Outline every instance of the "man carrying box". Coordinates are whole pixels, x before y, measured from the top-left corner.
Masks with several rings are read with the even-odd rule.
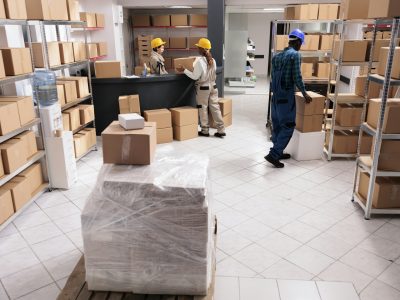
[[[304,42],[305,37],[303,31],[296,29],[289,34],[289,45],[280,53],[273,57],[272,61],[271,88],[273,92],[271,118],[272,116],[272,138],[273,146],[265,159],[277,168],[283,168],[284,164],[279,161],[282,159],[290,159],[290,154],[283,153],[293,134],[295,126],[296,111],[295,90],[296,86],[301,91],[307,103],[312,101],[311,97],[307,94],[301,73],[301,57],[298,52]]]

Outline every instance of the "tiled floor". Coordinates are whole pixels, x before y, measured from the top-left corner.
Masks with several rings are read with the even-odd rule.
[[[219,224],[216,300],[272,300],[276,299],[289,300],[301,299],[346,300],[358,299],[354,292],[354,287],[362,300],[400,300],[400,219],[382,218],[365,221],[361,209],[350,201],[354,169],[354,163],[350,161],[323,161],[297,162],[291,159],[283,170],[272,169],[262,158],[269,147],[265,125],[266,97],[253,95],[234,96],[234,125],[227,130],[228,136],[223,140],[212,138],[200,138],[189,141],[172,143],[164,146],[183,151],[195,151],[209,154],[210,160],[210,172],[214,197],[213,209],[217,213]],[[53,191],[42,196],[8,227],[0,233],[0,299],[29,299],[54,300],[82,253],[82,240],[80,232],[80,212],[91,189],[95,185],[96,175],[102,164],[101,151],[89,155],[79,162],[80,182],[69,191]]]

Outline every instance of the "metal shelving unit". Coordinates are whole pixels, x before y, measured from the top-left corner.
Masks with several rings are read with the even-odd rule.
[[[356,201],[364,211],[365,215],[365,219],[370,219],[373,214],[400,214],[400,208],[394,209],[380,209],[372,207],[376,178],[379,177],[400,177],[400,171],[395,172],[389,171],[379,170],[378,166],[382,142],[384,140],[400,140],[400,134],[383,134],[383,126],[385,119],[385,114],[390,86],[400,86],[400,80],[391,79],[392,67],[397,39],[399,35],[400,25],[400,18],[396,18],[391,20],[376,20],[375,23],[373,39],[371,53],[373,53],[373,48],[375,43],[377,28],[384,24],[391,24],[392,32],[386,69],[385,76],[373,75],[369,74],[367,82],[371,81],[383,84],[383,91],[381,109],[380,109],[378,125],[376,129],[373,128],[366,123],[363,123],[360,128],[360,134],[358,150],[358,156],[354,182],[352,201]],[[373,150],[374,156],[360,156],[360,147],[361,139],[363,132],[374,137]],[[366,200],[356,191],[360,172],[369,173],[369,185]],[[366,106],[365,104],[363,115],[364,119],[366,112]],[[373,61],[371,56],[370,61]],[[367,85],[366,90],[369,89]]]

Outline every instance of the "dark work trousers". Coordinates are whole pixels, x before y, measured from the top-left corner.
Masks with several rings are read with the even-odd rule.
[[[273,95],[272,100],[272,108],[271,112],[272,124],[272,138],[273,146],[270,150],[269,155],[275,159],[279,160],[280,159],[292,136],[295,128],[296,108],[295,94],[294,90],[281,90],[279,94],[279,98]]]

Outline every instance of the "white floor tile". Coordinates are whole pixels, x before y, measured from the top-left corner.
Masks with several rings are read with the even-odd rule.
[[[400,290],[400,265],[393,263],[378,277],[379,280],[397,289],[398,290]]]
[[[291,199],[293,201],[309,208],[314,209],[319,206],[329,201],[331,197],[327,195],[323,196],[318,196],[318,197],[314,195],[309,192],[304,192],[297,195]]]
[[[36,200],[36,204],[42,209],[44,209],[62,204],[69,202],[69,199],[64,196],[61,192],[57,191],[53,191],[48,193],[43,194],[40,198]]]
[[[227,227],[230,228],[234,227],[244,222],[249,219],[249,217],[232,208],[227,208],[227,209],[220,211],[217,215],[218,221]]]
[[[73,250],[73,251],[65,253],[59,256],[53,258],[49,260],[43,261],[43,264],[55,281],[60,280],[70,275],[81,257],[82,257],[82,253],[78,250]]]
[[[60,229],[65,233],[73,231],[81,228],[81,215],[80,213],[78,214],[70,215],[70,216],[54,220],[54,222],[57,226]]]
[[[238,233],[232,230],[227,230],[219,235],[218,238],[217,247],[229,255],[232,255],[236,253],[242,249],[248,246],[252,243],[251,241],[243,237]]]
[[[20,300],[44,300],[42,299],[51,300],[56,300],[60,292],[60,290],[58,286],[54,283],[39,289],[27,295],[17,299]]]
[[[370,233],[362,229],[363,228],[351,227],[343,222],[339,222],[325,232],[339,239],[341,239],[349,244],[354,246],[358,244],[366,238],[371,235]]]
[[[279,291],[281,296],[281,300],[320,300],[318,290],[315,282],[306,281],[286,280],[278,280]]]
[[[395,289],[392,287],[378,280],[375,280],[362,291],[360,295],[361,300],[375,300],[379,299],[392,300],[396,300],[400,299],[400,291]]]
[[[302,244],[294,239],[283,234],[277,231],[276,231],[264,238],[258,241],[258,244],[265,248],[265,249],[274,253],[279,256],[284,257],[299,248]]]
[[[56,220],[61,218],[70,216],[75,214],[79,214],[81,212],[80,211],[77,206],[70,202],[62,204],[49,208],[44,209],[44,211],[52,220]]]
[[[232,228],[232,230],[238,233],[244,237],[254,242],[256,242],[272,233],[273,231],[274,230],[270,228],[262,223],[258,221],[253,219],[250,219]]]
[[[344,241],[326,233],[324,233],[307,243],[307,245],[316,250],[334,259],[338,259],[351,250],[353,246]]]
[[[45,261],[71,251],[76,249],[75,245],[64,235],[62,235],[57,237],[49,239],[39,243],[32,245],[32,249],[41,261]]]
[[[262,272],[275,263],[280,260],[280,257],[268,251],[262,247],[256,244],[252,244],[233,255],[235,259],[258,273]]]
[[[51,221],[50,219],[44,212],[40,210],[35,212],[18,216],[13,222],[16,227],[20,230],[29,229],[27,228],[32,228],[39,225],[50,222]]]
[[[24,248],[0,257],[0,279],[12,274],[16,273],[24,269],[35,265],[39,263],[39,261],[30,248]]]
[[[327,216],[320,213],[316,211],[311,211],[308,213],[297,219],[301,222],[319,230],[325,230],[333,226],[337,221],[336,219]]]
[[[9,298],[0,280],[0,300],[9,300]]]
[[[217,248],[216,251],[216,261],[219,262],[228,257],[228,255],[221,250]]]
[[[1,237],[0,238],[0,257],[8,254],[14,251],[27,247],[28,245],[26,242],[19,233],[17,233],[12,235]]]
[[[42,209],[34,202],[30,204],[29,205],[29,206],[24,209],[21,213],[20,215],[29,214],[40,211]]]
[[[279,229],[279,231],[293,238],[302,243],[305,243],[309,241],[315,237],[320,234],[320,231],[306,224],[296,221],[293,222]]]
[[[385,239],[381,238],[378,236],[372,235],[367,239],[362,242],[359,246],[361,248],[375,254],[380,257],[393,261],[400,257],[400,244],[392,242],[392,241]]]
[[[335,261],[333,259],[307,246],[302,246],[287,256],[287,260],[299,266],[312,274],[317,275],[324,270]]]
[[[254,277],[257,273],[239,262],[231,257],[229,257],[216,264],[217,266],[216,276],[221,276],[242,277]]]
[[[3,237],[14,234],[19,233],[14,224],[12,223],[10,223],[10,224],[6,226],[3,230],[0,231],[0,237]]]
[[[62,235],[62,233],[53,223],[49,222],[50,223],[43,224],[30,229],[26,229],[21,231],[21,233],[25,239],[26,239],[29,244],[33,244],[41,242],[57,236]]]
[[[243,195],[249,197],[251,197],[264,191],[266,190],[264,189],[251,183],[244,183],[244,184],[237,186],[231,190],[235,191],[233,192],[238,192]]]
[[[229,190],[227,191],[226,191],[214,196],[214,200],[215,199],[219,201],[228,206],[232,206],[243,201],[248,198],[246,196],[239,194],[241,193],[236,193],[230,190]]]
[[[216,278],[216,282],[214,298],[216,300],[240,300],[239,283],[239,279],[235,277],[223,277],[217,276]]]
[[[381,237],[392,241],[398,243],[400,243],[400,227],[392,224],[390,223],[386,223],[375,232],[375,234]]]
[[[357,293],[354,287],[351,283],[329,282],[325,282],[321,281],[316,283],[322,300],[359,300],[358,294]]]
[[[262,274],[265,278],[278,279],[304,280],[310,280],[313,278],[313,274],[312,274],[301,268],[291,263],[286,260],[282,259],[262,273]]]
[[[83,247],[83,241],[81,229],[77,229],[79,230],[76,230],[69,232],[66,234],[70,240],[74,243],[77,248],[82,249]]]
[[[352,214],[342,221],[346,223],[353,227],[359,228],[371,233],[375,232],[376,231],[386,223],[386,220],[382,219],[373,218],[369,220],[365,220],[363,212],[360,209],[360,212],[356,212]]]
[[[261,279],[247,278],[240,278],[239,283],[240,281],[240,300],[280,300],[279,292],[277,282],[274,280]]]

